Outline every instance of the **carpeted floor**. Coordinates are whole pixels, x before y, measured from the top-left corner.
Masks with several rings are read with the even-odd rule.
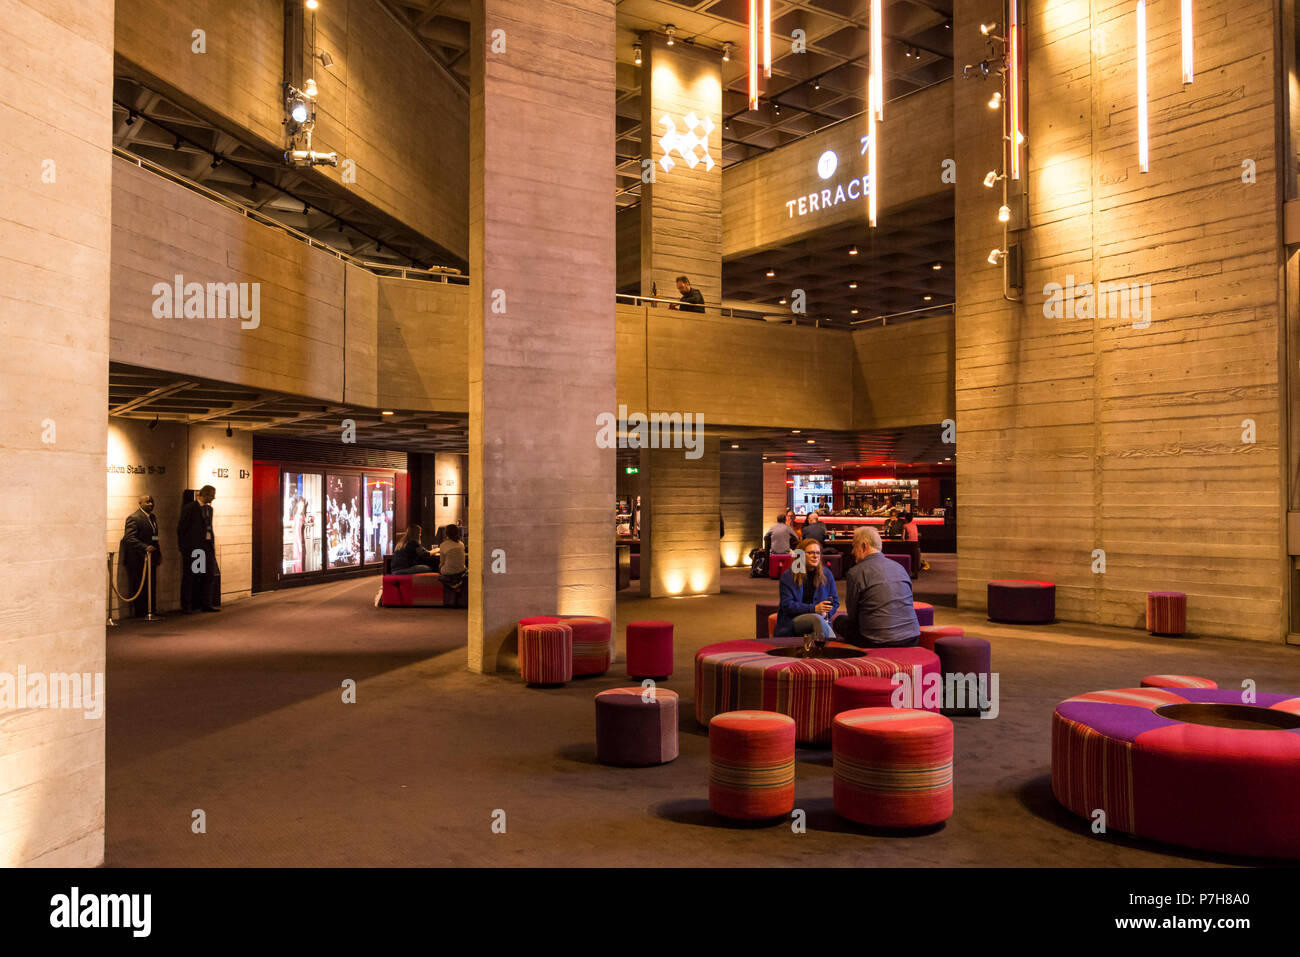
[[[1179,672],[1209,676],[1227,688],[1253,677],[1260,691],[1300,691],[1300,648],[1216,639],[1157,639],[1135,631],[1066,624],[1030,629],[992,625],[979,613],[938,608],[936,622],[957,624],[992,640],[1002,706],[997,719],[956,718],[956,804],[953,819],[936,831],[917,836],[874,835],[838,818],[832,810],[830,752],[800,749],[796,806],[807,811],[807,833],[795,834],[787,822],[758,828],[732,825],[714,817],[707,807],[707,735],[693,720],[693,653],[705,643],[753,635],[753,602],[774,593],[773,584],[727,570],[719,597],[646,600],[628,590],[619,596],[619,621],[661,617],[676,622],[676,671],[667,685],[682,694],[681,755],[674,764],[648,769],[615,769],[594,762],[593,694],[628,683],[621,661],[610,674],[547,690],[525,688],[516,675],[478,676],[465,670],[465,610],[373,608],[376,579],[360,579],[255,596],[214,614],[121,625],[109,633],[106,863],[111,866],[398,865],[587,866],[1134,866],[1244,863],[1112,835],[1098,836],[1058,807],[1049,789],[1049,718],[1056,702],[1081,691],[1134,685],[1148,672]],[[194,809],[206,813],[206,834],[190,829]],[[342,703],[344,681],[356,681],[356,704]],[[505,811],[506,834],[493,833],[494,811]]]

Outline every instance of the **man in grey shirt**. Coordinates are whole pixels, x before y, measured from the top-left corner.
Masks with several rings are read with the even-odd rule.
[[[785,514],[781,513],[777,517],[776,523],[769,530],[768,535],[770,542],[770,553],[775,554],[789,554],[798,540],[798,536],[786,523]]]
[[[819,511],[815,510],[810,515],[803,530],[803,537],[807,539],[814,539],[824,546],[826,534],[827,530],[825,524],[821,522]]]
[[[846,614],[833,620],[835,633],[848,642],[861,647],[905,647],[918,645],[920,629],[914,608],[911,581],[907,571],[882,553],[880,536],[872,526],[860,526],[854,533],[853,555],[857,563],[845,575],[846,595],[843,607]]]

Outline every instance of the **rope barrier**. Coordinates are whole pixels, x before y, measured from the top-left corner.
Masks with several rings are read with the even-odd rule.
[[[114,553],[109,553],[108,557],[109,573],[109,584],[111,589],[120,602],[131,603],[139,596],[145,587],[150,582],[153,563],[148,552],[146,555],[145,572],[135,593],[129,597],[123,596],[117,589],[114,582],[113,567],[112,561]]]

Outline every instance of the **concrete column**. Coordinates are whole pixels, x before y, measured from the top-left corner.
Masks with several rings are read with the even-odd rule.
[[[643,449],[641,453],[642,500],[641,567],[640,579],[641,595],[648,597],[667,597],[718,593],[720,589],[719,532],[719,443],[717,439],[702,439],[699,458],[687,458],[683,449]]]
[[[516,622],[523,616],[557,613],[595,614],[614,619],[614,449],[597,446],[597,416],[616,413],[614,184],[615,8],[612,0],[483,0],[472,5],[471,172],[471,301],[469,317],[470,470],[470,566],[469,668],[485,673],[514,667]]]
[[[786,510],[789,500],[786,468],[782,461],[763,464],[763,533],[773,524],[775,515]]]
[[[110,139],[114,12],[111,0],[35,4],[0,0],[8,46],[0,60],[0,124],[6,143],[0,154],[0,250],[0,309],[8,342],[0,357],[0,430],[6,447],[0,459],[0,485],[7,491],[2,533],[5,555],[0,576],[5,608],[0,636],[0,865],[93,866],[102,862],[104,842],[104,720],[84,701],[67,701],[64,674],[77,678],[77,690],[93,691],[104,670],[107,395],[111,165]]]
[[[763,467],[761,451],[727,450],[720,453],[720,506],[725,525],[725,532],[720,545],[722,564],[729,567],[747,565],[750,550],[761,546],[765,530],[763,500]]]
[[[655,181],[641,186],[641,294],[650,296],[653,286],[662,298],[677,298],[674,277],[685,273],[709,304],[721,301],[721,158],[722,136],[721,63],[718,52],[691,47],[680,42],[669,48],[663,35],[643,35],[642,120],[642,159],[654,162]]]

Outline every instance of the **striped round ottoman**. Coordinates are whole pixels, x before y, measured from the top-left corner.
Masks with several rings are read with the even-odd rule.
[[[760,820],[789,814],[793,810],[795,787],[795,721],[788,716],[766,711],[733,711],[714,716],[709,723],[710,770],[709,775],[709,803],[714,812],[729,818],[743,820]]]
[[[965,635],[964,629],[956,626],[934,626],[926,627],[922,626],[918,646],[932,651],[935,643],[939,638],[953,636],[953,637]]]
[[[932,604],[924,602],[913,602],[913,605],[919,625],[923,627],[933,626],[934,620],[934,609]]]
[[[988,641],[979,637],[961,635],[940,638],[935,642],[934,651],[938,655],[945,694],[953,688],[952,700],[945,702],[946,708],[956,711],[967,711],[978,710],[980,706],[979,692],[982,685],[986,694],[992,694],[991,671],[991,647]]]
[[[650,766],[670,762],[678,757],[678,695],[669,689],[636,687],[611,689],[595,695],[596,719],[596,757],[601,763],[623,766]]]
[[[755,607],[755,638],[762,639],[770,636],[768,622],[769,616],[778,612],[779,608],[779,602],[756,602]]]
[[[939,660],[935,653],[918,647],[867,649],[832,641],[825,646],[828,653],[846,657],[798,658],[777,653],[801,641],[796,638],[778,638],[761,641],[747,639],[710,645],[698,650],[695,659],[695,705],[697,721],[706,726],[716,714],[738,710],[768,710],[788,715],[795,720],[798,743],[824,747],[830,744],[833,684],[837,678],[859,675],[889,678],[897,674],[906,674],[913,688],[922,687],[927,676],[939,674]]]
[[[845,711],[874,707],[893,707],[893,696],[898,687],[891,678],[868,676],[848,676],[835,679],[832,690],[832,714],[837,715]]]
[[[1148,592],[1146,598],[1146,624],[1148,632],[1155,635],[1170,636],[1180,636],[1185,633],[1186,623],[1186,594],[1177,592]]]
[[[521,623],[518,630],[518,658],[521,676],[528,684],[561,684],[573,678],[572,659],[573,631],[568,623],[553,621],[545,622]]]
[[[987,583],[987,612],[989,619],[998,622],[1018,624],[1046,624],[1055,621],[1055,584],[1050,582],[1026,580],[998,580]]]
[[[626,634],[627,673],[630,677],[643,678],[666,679],[671,675],[673,668],[673,622],[646,620],[628,623]]]
[[[1295,795],[1300,792],[1300,696],[1256,693],[1252,704],[1243,703],[1241,690],[1189,688],[1128,688],[1080,694],[1057,705],[1052,718],[1051,781],[1056,799],[1070,811],[1091,822],[1098,810],[1105,812],[1107,828],[1154,840],[1220,853],[1291,859],[1300,859],[1300,815],[1295,814]]]
[[[832,734],[833,770],[833,801],[835,812],[848,819],[871,827],[910,828],[931,826],[947,820],[953,812],[953,727],[950,719],[926,711],[875,707],[847,711],[835,717]]]
[[[1161,675],[1149,675],[1141,679],[1140,686],[1144,688],[1207,688],[1214,689],[1218,687],[1216,682],[1207,678],[1185,675],[1163,674]]]
[[[603,674],[608,670],[614,656],[611,622],[603,617],[593,616],[572,616],[566,615],[559,618],[573,630],[573,672],[574,676]]]

